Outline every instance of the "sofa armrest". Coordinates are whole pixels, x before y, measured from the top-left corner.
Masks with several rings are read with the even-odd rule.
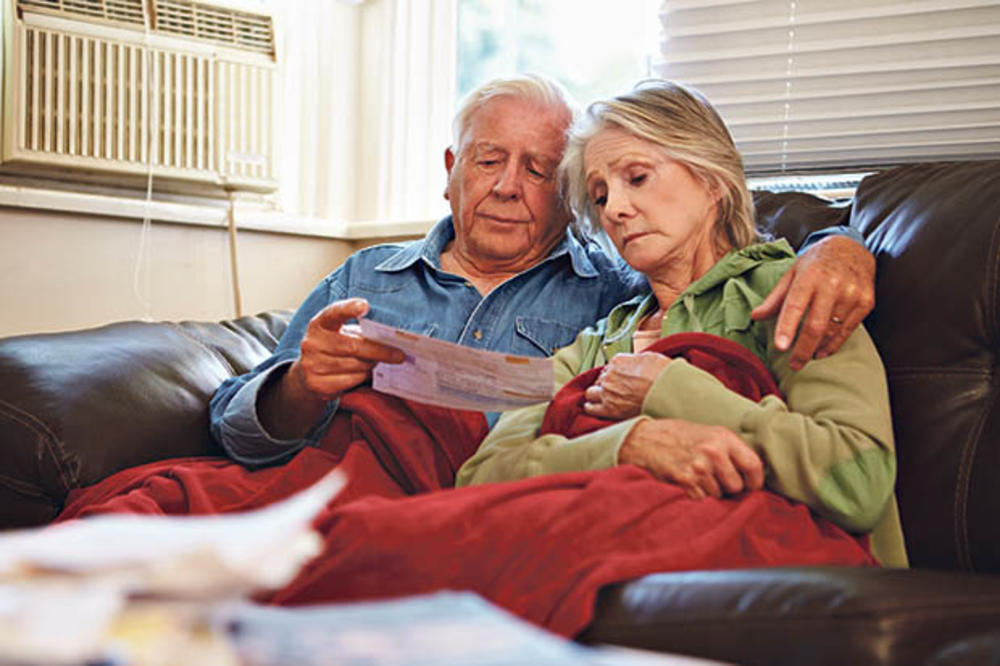
[[[287,325],[290,313],[281,311],[219,323],[186,322],[178,323],[123,322],[93,329],[65,333],[19,336],[0,341],[0,528],[47,523],[59,512],[69,490],[93,483],[124,468],[171,457],[222,454],[209,434],[207,404],[218,385],[229,377],[246,371],[268,356]]]

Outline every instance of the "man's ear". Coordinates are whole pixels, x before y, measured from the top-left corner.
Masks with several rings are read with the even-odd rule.
[[[456,159],[451,147],[447,147],[444,152],[444,158],[446,170],[448,177],[448,181],[450,182],[451,173]],[[448,184],[445,186],[444,195],[445,200],[449,200]]]

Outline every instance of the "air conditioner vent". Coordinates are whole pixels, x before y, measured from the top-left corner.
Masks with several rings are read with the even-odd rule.
[[[196,38],[269,55],[274,53],[274,44],[272,20],[270,16],[250,13],[184,0],[155,0],[155,22],[154,29],[161,32]]]
[[[134,27],[144,28],[144,11],[143,0],[18,0],[18,6],[19,10],[41,11],[47,13],[68,18],[83,18],[105,22],[109,21]]]
[[[11,100],[1,105],[0,172],[78,177],[117,184],[146,182],[151,169],[160,183],[179,191],[210,192],[237,190],[272,191],[276,188],[274,109],[278,68],[272,49],[271,18],[228,0],[217,0],[217,6],[185,0],[18,0],[18,12],[0,56],[7,68],[1,78],[0,100]],[[148,7],[149,27],[156,39],[145,39],[142,7]],[[229,48],[204,48],[219,43]],[[140,26],[124,23],[124,16]]]

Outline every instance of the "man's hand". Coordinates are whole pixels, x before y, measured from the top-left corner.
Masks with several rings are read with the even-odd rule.
[[[798,371],[813,357],[822,358],[835,352],[874,307],[875,258],[867,249],[852,239],[841,236],[831,236],[819,242],[804,253],[783,277],[768,296],[750,315],[756,320],[774,317],[780,311],[775,331],[775,346],[780,350],[788,350],[797,329],[802,325],[790,357],[790,367]]]
[[[691,498],[698,499],[708,496],[719,497],[762,488],[764,480],[764,467],[759,455],[733,432],[720,426],[710,426],[681,420],[655,419],[640,421],[630,432],[619,450],[619,464],[635,464],[646,469],[659,478],[682,487]]]
[[[585,393],[584,410],[588,415],[610,419],[621,420],[635,416],[641,412],[642,404],[652,384],[667,365],[671,359],[660,354],[647,352],[636,354],[617,354],[605,366],[597,381]]]
[[[405,357],[401,351],[361,337],[357,325],[346,324],[348,320],[362,316],[368,311],[368,303],[362,299],[350,299],[333,303],[315,315],[308,325],[301,346],[301,355],[278,380],[264,385],[259,396],[258,413],[265,430],[273,436],[282,439],[301,438],[322,415],[327,401],[367,381],[376,362],[400,363]]]
[[[363,337],[358,326],[345,323],[368,312],[369,304],[363,299],[356,298],[333,303],[322,310],[310,321],[301,344],[301,354],[288,371],[289,379],[300,383],[301,387],[310,393],[325,400],[330,400],[370,379],[372,370],[377,362],[401,363],[406,356],[399,350]]]

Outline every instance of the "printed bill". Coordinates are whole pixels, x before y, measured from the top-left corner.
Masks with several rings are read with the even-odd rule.
[[[550,400],[555,392],[552,359],[518,356],[479,350],[411,333],[366,319],[360,319],[360,325],[363,336],[397,348],[405,353],[407,359],[401,364],[378,364],[373,373],[373,385],[376,390],[423,403],[452,408],[491,412],[502,411]]]

